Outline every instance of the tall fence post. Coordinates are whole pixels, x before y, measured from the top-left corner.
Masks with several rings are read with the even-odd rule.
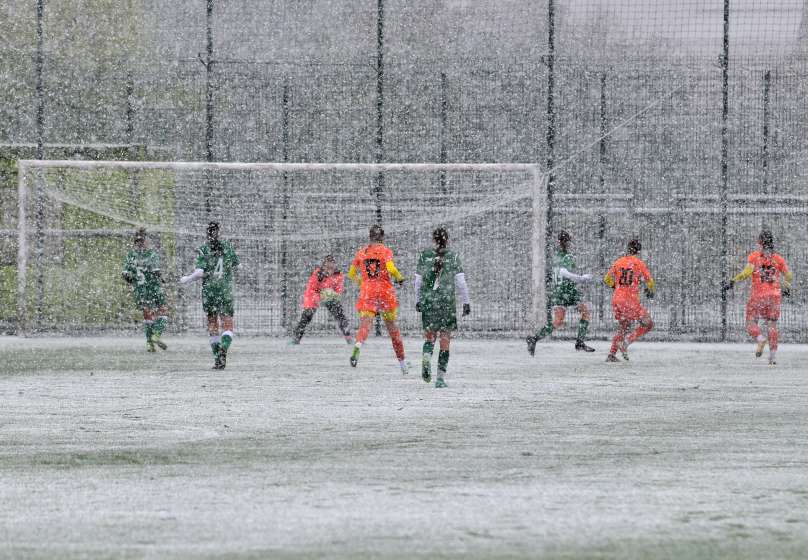
[[[447,134],[448,92],[447,77],[445,72],[440,72],[440,110],[439,114],[440,120],[440,145],[439,162],[443,164],[447,163]],[[445,170],[441,170],[439,174],[439,184],[442,195],[447,195],[446,186],[446,174]]]
[[[385,160],[384,145],[384,27],[384,0],[377,0],[377,41],[376,104],[376,162],[381,163]],[[383,225],[382,202],[384,187],[384,174],[380,170],[376,177],[375,193],[376,205],[376,224]],[[377,314],[375,324],[375,332],[377,336],[381,336],[381,321]]]
[[[37,42],[35,60],[36,86],[36,122],[37,138],[36,155],[37,159],[44,159],[45,127],[44,60],[44,14],[45,0],[37,0],[36,11],[36,30]],[[45,246],[45,206],[41,198],[41,186],[37,180],[31,197],[35,207],[35,265],[37,269],[36,278],[36,298],[34,322],[29,322],[28,326],[37,326],[42,314],[44,299],[44,269],[43,262]]]
[[[205,160],[211,162],[215,160],[214,147],[214,86],[213,81],[214,47],[213,31],[214,15],[214,6],[215,0],[207,0],[206,5],[206,52],[205,63],[206,77],[205,142]],[[212,179],[210,173],[206,172],[206,190],[205,204],[208,217],[211,218],[212,206],[211,201],[213,193]]]
[[[282,217],[281,256],[280,262],[281,270],[281,284],[280,288],[282,315],[282,328],[285,334],[288,329],[288,280],[287,227],[290,200],[289,199],[288,173],[285,169],[282,174],[282,187],[283,191],[282,206]],[[287,164],[289,160],[289,88],[288,79],[283,84],[282,99],[282,161]]]
[[[552,269],[551,264],[553,256],[553,241],[554,191],[554,154],[556,127],[555,122],[555,102],[554,98],[555,80],[554,70],[555,56],[555,5],[554,0],[548,0],[548,53],[546,57],[546,63],[548,68],[546,109],[547,123],[546,137],[547,151],[547,173],[546,204],[545,267],[545,288],[547,296],[546,309],[547,320],[551,320],[551,312],[550,297],[552,286]]]
[[[728,276],[728,151],[729,147],[728,126],[728,117],[729,105],[728,101],[729,77],[729,30],[730,0],[724,0],[723,27],[723,50],[721,59],[722,73],[722,115],[721,138],[721,182],[719,198],[720,214],[720,266],[722,278]],[[727,334],[727,291],[721,290],[721,327],[720,340],[725,342]]]
[[[763,80],[763,119],[762,142],[762,192],[768,195],[769,189],[769,152],[770,122],[770,96],[771,74],[769,70],[764,73]]]
[[[606,93],[607,75],[605,71],[600,73],[600,129],[599,152],[599,181],[600,193],[605,193],[605,179],[604,170],[607,163],[607,138],[608,134],[607,103]],[[606,215],[601,211],[598,216],[598,266],[600,271],[605,271],[606,267],[606,256],[605,235],[607,226]],[[604,316],[604,305],[605,299],[601,295],[598,302],[598,322],[602,323]]]

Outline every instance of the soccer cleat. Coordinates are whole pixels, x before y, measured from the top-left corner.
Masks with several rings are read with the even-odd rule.
[[[354,349],[351,355],[350,360],[350,364],[353,368],[357,366],[360,349],[359,347],[354,347]]]
[[[537,342],[537,338],[533,336],[529,336],[526,338],[527,346],[527,350],[530,356],[535,356],[535,351]]]
[[[628,361],[629,361],[628,349],[628,345],[624,340],[620,345],[620,347],[619,347],[623,360]]]
[[[614,363],[618,363],[619,361],[615,355],[613,354],[609,354],[606,359],[606,362]]]
[[[776,365],[775,353],[774,351],[770,351],[768,363],[770,364],[768,365]]]
[[[409,372],[409,366],[405,361],[401,361],[400,363],[400,367],[402,375],[407,375]]]
[[[221,353],[217,353],[215,357],[215,359],[213,369],[216,370],[220,370],[224,369],[225,366],[221,356]]]
[[[444,377],[437,377],[435,383],[435,388],[444,388],[448,387],[448,386],[443,378]]]
[[[162,350],[167,350],[167,345],[161,340],[161,336],[155,333],[151,335],[150,342],[157,346],[158,347]]]
[[[151,340],[148,340],[146,343],[147,352],[153,353],[157,351],[156,350],[154,344]]]
[[[300,340],[295,338],[293,338],[289,340],[288,344],[289,346],[293,346],[300,345]]]
[[[756,358],[760,358],[762,355],[767,341],[768,340],[764,339],[763,340],[758,342],[756,346],[755,355]]]
[[[587,345],[582,341],[578,340],[575,345],[575,351],[595,352],[595,349]]]

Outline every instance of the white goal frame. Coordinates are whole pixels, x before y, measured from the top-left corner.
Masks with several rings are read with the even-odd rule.
[[[26,209],[31,187],[28,183],[30,171],[44,168],[101,169],[181,169],[192,171],[217,170],[298,172],[305,171],[349,171],[382,173],[388,171],[438,172],[478,171],[525,172],[530,174],[532,186],[531,276],[532,296],[532,307],[530,315],[535,324],[543,321],[546,308],[546,258],[549,253],[547,245],[547,177],[538,164],[518,163],[326,163],[228,162],[69,160],[45,160],[25,159],[18,161],[18,247],[17,270],[17,331],[20,336],[26,336],[30,333],[27,301],[29,253],[30,244],[29,218]]]

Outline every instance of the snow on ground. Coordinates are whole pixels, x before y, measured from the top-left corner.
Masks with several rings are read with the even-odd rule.
[[[783,345],[776,368],[753,358],[751,345],[637,343],[630,363],[604,364],[606,342],[595,342],[598,354],[574,353],[569,342],[541,343],[535,360],[528,357],[522,341],[457,341],[453,347],[448,389],[438,391],[422,382],[416,370],[406,379],[399,374],[388,341],[375,338],[364,349],[358,370],[348,367],[349,348],[337,339],[307,339],[297,348],[276,339],[236,339],[226,371],[212,371],[204,336],[171,340],[168,353],[147,355],[140,339],[0,339],[0,558],[145,558],[227,557],[244,558],[538,558],[799,558],[808,550],[808,346]],[[418,340],[406,341],[413,365],[417,365]]]

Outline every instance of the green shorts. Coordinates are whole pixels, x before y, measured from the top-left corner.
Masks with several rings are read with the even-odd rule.
[[[563,290],[554,290],[551,296],[551,306],[572,307],[577,306],[581,301],[581,297],[578,290],[565,289]]]
[[[234,314],[234,302],[232,296],[220,295],[211,295],[203,298],[203,309],[207,316],[211,316],[216,315],[232,317]]]
[[[421,317],[423,330],[433,332],[442,332],[453,331],[457,329],[457,315],[455,306],[446,306],[424,305],[422,308]]]
[[[160,287],[156,289],[137,289],[133,290],[133,298],[136,305],[140,310],[157,309],[166,305],[166,300],[164,292]]]

